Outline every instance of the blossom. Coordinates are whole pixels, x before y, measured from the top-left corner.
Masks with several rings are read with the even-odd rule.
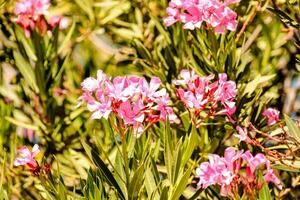
[[[193,30],[196,28],[200,28],[204,21],[208,27],[213,27],[215,31],[219,33],[223,33],[225,29],[232,31],[236,30],[237,24],[236,18],[237,14],[227,6],[234,3],[237,3],[241,0],[229,0],[222,2],[218,0],[171,0],[166,11],[168,16],[164,20],[165,26],[170,26],[177,22],[181,22],[184,23],[184,28],[187,29]]]
[[[236,95],[237,95],[237,91],[235,82],[231,81],[227,81],[227,74],[223,73],[221,74],[219,74],[219,84],[217,89],[214,93],[214,97],[216,101],[221,101],[222,103],[229,102],[230,102],[235,99]]]
[[[181,0],[174,0],[169,3],[169,6],[166,11],[167,11],[168,17],[164,19],[164,23],[168,26],[170,26],[178,21],[180,21],[181,16],[180,9],[182,8],[183,4],[182,5],[183,1]]]
[[[255,176],[255,170],[256,170],[258,166],[265,164],[267,167],[267,169],[270,169],[270,163],[263,154],[257,154],[254,156],[249,152],[251,151],[246,151],[242,156],[243,160],[247,162],[248,164],[248,166],[246,168],[246,172],[247,176],[250,180],[254,180]]]
[[[237,173],[236,172],[240,169],[239,160],[242,153],[242,151],[236,151],[231,147],[229,147],[225,150],[224,157],[221,157],[217,155],[213,154],[209,155],[209,162],[207,162],[201,163],[200,167],[196,169],[196,174],[199,178],[198,186],[203,188],[207,188],[208,186],[217,184],[221,186],[221,194],[222,196],[226,196],[231,195],[231,184],[235,177],[237,177]]]
[[[204,189],[212,185],[219,185],[221,188],[221,192],[220,192],[222,196],[231,196],[238,191],[233,191],[233,188],[239,188],[240,183],[244,185],[244,190],[250,187],[251,189],[256,190],[261,189],[260,185],[256,176],[256,170],[262,169],[258,166],[265,167],[263,171],[264,178],[267,183],[272,182],[280,189],[282,189],[282,185],[280,180],[274,173],[270,166],[270,162],[264,155],[259,153],[254,156],[248,151],[245,152],[236,150],[231,147],[226,148],[224,153],[224,157],[214,154],[210,154],[208,157],[208,162],[203,162],[196,170],[196,175],[199,179],[198,186]],[[246,172],[246,178],[241,171],[244,168]]]
[[[247,135],[247,130],[246,128],[242,128],[239,126],[237,126],[236,129],[238,132],[238,134],[234,134],[234,136],[238,138],[240,141],[245,141],[246,143],[249,139]]]
[[[268,121],[268,125],[270,126],[273,125],[279,121],[279,117],[280,111],[276,110],[278,109],[272,108],[268,108],[263,112],[263,116],[267,117]]]
[[[32,31],[36,28],[37,28],[42,36],[47,30],[52,29],[56,26],[59,26],[60,29],[66,29],[70,21],[66,18],[58,15],[51,17],[47,22],[46,18],[49,14],[48,10],[50,6],[50,1],[48,0],[22,0],[18,2],[17,2],[14,9],[14,14],[17,16],[12,20],[14,21],[20,26],[21,26],[24,31],[26,36],[29,37]]]
[[[281,190],[283,187],[281,182],[279,178],[275,175],[273,170],[271,169],[270,168],[267,172],[266,174],[265,172],[264,178],[267,183],[272,182]]]
[[[61,15],[54,15],[56,16],[52,16],[49,21],[49,25],[52,27],[54,27],[58,26],[60,30],[61,29],[62,30],[67,28],[68,27],[70,22],[68,18],[60,16]]]
[[[46,23],[43,18],[43,16],[48,14],[48,8],[50,7],[50,3],[49,0],[22,0],[24,1],[17,2],[15,8],[14,7],[14,12],[17,17],[13,20],[22,27],[25,32],[26,36],[29,37],[32,30],[36,27],[38,28],[41,33],[45,33],[47,29],[47,27]]]
[[[236,110],[235,99],[237,92],[235,81],[227,80],[227,76],[225,73],[219,74],[219,80],[213,82],[214,76],[212,75],[204,77],[200,77],[193,71],[186,70],[182,70],[179,75],[180,79],[174,81],[174,84],[178,86],[176,93],[179,98],[185,105],[187,109],[196,113],[206,110],[210,116],[217,115],[226,115],[232,123],[236,122],[232,119],[232,116]]]
[[[172,123],[177,121],[177,117],[172,109],[169,105],[170,103],[170,99],[166,89],[162,88],[160,90],[161,84],[161,80],[155,76],[151,78],[149,83],[145,78],[136,76],[126,76],[124,77],[118,76],[111,80],[111,78],[106,76],[100,69],[97,73],[97,78],[89,77],[84,80],[81,85],[82,85],[83,95],[79,98],[80,102],[79,105],[86,102],[88,111],[93,113],[91,117],[93,119],[99,119],[103,118],[108,119],[111,114],[114,114],[118,119],[118,123],[117,127],[124,128],[133,127],[135,136],[139,137],[144,131],[144,127],[152,123],[169,120]]]
[[[40,152],[39,147],[37,144],[35,144],[30,152],[27,146],[24,146],[19,149],[18,150],[19,156],[15,159],[14,164],[14,166],[26,165],[32,169],[35,169],[38,165],[35,159],[34,159],[36,155]]]

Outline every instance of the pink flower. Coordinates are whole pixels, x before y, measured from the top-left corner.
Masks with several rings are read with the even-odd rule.
[[[198,76],[196,74],[194,70],[189,71],[189,70],[184,69],[182,70],[181,71],[179,77],[183,78],[179,80],[175,80],[174,83],[176,85],[182,85],[187,84],[194,81]]]
[[[14,10],[15,14],[27,15],[28,17],[33,19],[34,20],[35,20],[42,15],[46,15],[50,6],[50,4],[49,0],[22,0],[24,1],[17,2]]]
[[[50,7],[50,3],[49,0],[22,0],[24,1],[17,2],[15,8],[14,7],[14,12],[17,17],[13,20],[17,23],[22,27],[25,32],[26,36],[29,37],[32,30],[37,27],[41,33],[45,33],[47,29],[47,25],[43,18],[43,16],[48,14],[48,8]]]
[[[183,0],[172,0],[169,4],[169,8],[168,6],[167,11],[168,17],[164,19],[164,23],[168,26],[170,26],[175,23],[181,20],[182,14],[180,12],[181,7],[182,9],[183,4]]]
[[[144,123],[145,115],[143,111],[144,107],[144,106],[140,99],[139,101],[135,102],[134,105],[130,105],[132,104],[128,101],[121,103],[118,109],[117,110],[118,116],[122,118],[124,120],[124,124],[127,125],[132,125],[134,128],[134,134],[136,137],[140,137],[140,136],[144,130],[143,121]]]
[[[216,30],[214,32],[223,33],[226,29],[232,31],[236,30],[237,25],[236,18],[237,17],[236,13],[227,6],[233,3],[237,3],[241,0],[230,0],[223,2],[216,0],[171,0],[167,9],[167,15],[169,16],[164,19],[165,26],[170,26],[177,22],[181,22],[184,23],[184,28],[187,29],[193,30],[196,28],[200,28],[204,21],[208,27],[212,27]]]
[[[268,125],[270,126],[275,124],[279,121],[279,117],[280,111],[276,110],[278,109],[271,108],[266,109],[263,113],[263,116],[267,117],[268,121]]]
[[[247,150],[244,154],[243,151],[238,151],[231,147],[228,147],[224,153],[224,158],[214,154],[208,156],[209,161],[201,163],[201,164],[196,170],[196,174],[199,179],[198,186],[204,188],[204,189],[212,185],[219,185],[221,188],[221,196],[232,196],[235,191],[232,191],[232,188],[240,188],[240,184],[246,187],[250,185],[253,190],[261,189],[256,176],[257,173],[255,173],[259,166],[265,166],[266,168],[263,172],[266,183],[272,182],[280,189],[282,189],[282,185],[281,182],[270,167],[270,163],[263,154],[257,154],[254,156]],[[246,172],[246,177],[239,171],[244,167]]]
[[[235,102],[225,102],[223,103],[222,103],[225,108],[216,113],[216,115],[227,115],[228,118],[231,122],[232,123],[234,124],[235,123],[235,119],[234,121],[231,116],[235,113],[236,109]]]
[[[89,111],[93,112],[91,119],[98,119],[103,118],[108,119],[111,113],[115,114],[119,120],[118,123],[122,123],[126,127],[133,127],[135,136],[139,137],[144,131],[144,126],[160,121],[166,121],[168,118],[172,124],[177,121],[177,117],[174,113],[173,109],[168,105],[171,102],[168,94],[164,88],[160,89],[161,81],[158,77],[153,77],[149,83],[143,78],[135,76],[115,77],[112,81],[100,70],[98,70],[97,79],[90,77],[84,80],[82,84],[83,94],[79,99],[81,103],[86,103]]]
[[[281,182],[279,178],[275,175],[273,170],[271,169],[270,168],[264,176],[265,180],[267,183],[272,182],[276,185],[277,188],[281,190],[283,187]]]
[[[223,74],[219,74],[219,82],[218,89],[215,91],[214,96],[216,101],[221,101],[222,103],[226,102],[230,102],[235,99],[236,95],[237,95],[237,91],[235,82],[231,81],[227,81],[227,76],[224,72]]]
[[[232,116],[236,110],[235,102],[234,101],[237,94],[236,84],[232,81],[227,81],[227,74],[219,74],[219,81],[212,82],[214,76],[212,75],[205,77],[201,77],[197,75],[194,71],[182,70],[180,73],[180,77],[183,79],[175,80],[174,84],[180,87],[176,89],[176,93],[180,100],[184,103],[188,110],[198,113],[202,111],[207,109],[209,115],[226,115],[232,123],[236,123],[232,118]]]
[[[48,20],[46,20],[46,16],[50,15],[49,14],[48,10],[50,6],[50,1],[48,0],[20,0],[22,1],[16,3],[14,10],[14,14],[17,16],[12,20],[14,21],[22,27],[25,33],[26,37],[30,37],[32,31],[36,28],[38,29],[40,34],[42,35],[48,31],[46,30],[52,30],[55,26],[59,26],[60,29],[64,29],[68,27],[69,23],[69,19],[61,16],[54,16],[52,17]],[[51,36],[51,32],[49,31],[49,32]]]
[[[238,161],[241,157],[241,156],[243,153],[243,151],[238,151],[236,150],[232,147],[228,147],[227,149],[226,147],[224,154],[224,158],[226,162],[227,166],[230,170],[235,172],[239,170],[240,168],[240,163],[235,161]]]
[[[82,85],[82,89],[86,91],[91,92],[95,91],[99,86],[98,87],[98,82],[95,78],[91,77],[90,77],[86,79],[85,79],[81,85]]]
[[[108,119],[109,116],[112,110],[111,107],[111,102],[109,101],[99,102],[95,100],[96,101],[91,102],[87,104],[87,109],[91,112],[93,112],[91,119],[99,119],[103,118]]]
[[[211,185],[217,184],[221,186],[221,195],[224,196],[229,196],[232,194],[231,189],[231,184],[233,180],[237,175],[237,173],[240,167],[239,162],[240,157],[242,153],[242,151],[237,151],[230,147],[225,150],[224,157],[220,157],[217,155],[213,154],[209,155],[209,162],[207,162],[201,163],[200,167],[196,169],[196,174],[199,178],[198,186],[203,187],[201,188],[206,188]]]
[[[83,81],[81,85],[83,90],[86,91],[90,92],[94,92],[96,89],[100,88],[101,84],[106,81],[107,81],[107,78],[105,74],[100,70],[97,73],[97,79],[96,79],[92,77],[87,78]]]
[[[248,132],[246,128],[242,128],[239,126],[236,127],[236,128],[238,132],[238,134],[234,134],[235,138],[236,137],[241,141],[248,142],[249,139],[247,133]]]
[[[64,30],[62,29],[66,29],[69,25],[70,21],[68,18],[60,16],[61,15],[58,15],[51,17],[49,21],[49,25],[53,28],[57,26],[59,26],[59,29]]]
[[[255,154],[257,155],[253,157],[250,151],[246,151],[242,156],[243,159],[246,163],[247,161],[248,166],[246,168],[246,173],[249,180],[254,180],[255,176],[255,170],[256,170],[258,166],[262,165],[266,165],[269,170],[270,168],[270,163],[265,157],[263,154]]]
[[[106,82],[107,92],[111,98],[114,98],[115,100],[124,101],[122,102],[129,100],[127,99],[133,98],[136,94],[140,92],[139,83],[140,80],[139,77],[134,76],[128,77],[122,77],[118,76],[113,79],[113,82],[108,81]]]
[[[213,27],[215,28],[215,32],[220,33],[224,33],[225,30],[235,31],[237,27],[237,23],[236,20],[237,14],[229,8],[224,6],[225,5],[222,5],[215,9],[213,14],[211,14],[208,20],[209,22],[208,24]]]
[[[157,77],[156,77],[151,78],[149,85],[148,82],[144,79],[140,79],[139,84],[142,95],[149,99],[153,100],[159,97],[165,96],[166,94],[166,90],[164,89],[160,89],[162,90],[157,91],[159,88],[161,84],[161,80]]]
[[[119,116],[123,119],[124,119],[125,124],[143,123],[144,119],[145,116],[144,113],[143,114],[144,104],[140,101],[142,100],[138,100],[138,101],[133,104],[135,105],[131,105],[130,101],[122,102],[117,110]]]
[[[36,155],[40,152],[39,147],[37,144],[35,144],[32,149],[32,151],[29,150],[27,146],[24,146],[19,149],[18,150],[19,156],[15,159],[14,164],[14,166],[26,165],[32,169],[35,169],[38,165],[36,160],[34,159]]]

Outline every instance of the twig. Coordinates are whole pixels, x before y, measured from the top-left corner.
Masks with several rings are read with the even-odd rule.
[[[259,8],[259,4],[256,4],[252,9],[246,20],[243,24],[243,25],[241,29],[237,35],[236,40],[234,41],[238,42],[242,35],[245,31],[247,26],[251,23],[256,15],[258,8]]]

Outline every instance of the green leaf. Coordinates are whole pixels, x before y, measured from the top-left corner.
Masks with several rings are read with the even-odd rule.
[[[145,183],[144,183],[145,185],[148,196],[148,197],[153,196],[153,199],[159,199],[159,196],[157,192],[156,192],[157,187],[154,176],[150,168],[148,168],[145,172]]]
[[[179,199],[179,198],[183,193],[186,188],[189,179],[192,171],[192,167],[190,167],[180,179],[177,180],[181,180],[177,183],[176,184],[175,189],[170,199],[170,200]]]
[[[144,173],[144,168],[143,163],[135,172],[130,182],[128,190],[129,198],[133,200],[138,199],[138,195],[140,190],[143,185]]]
[[[172,151],[171,136],[170,136],[171,134],[170,125],[168,121],[165,126],[164,137],[164,156],[165,164],[167,169],[168,177],[171,181],[172,179],[172,174],[173,158]]]
[[[288,115],[284,114],[284,118],[289,131],[290,135],[300,143],[300,131],[298,127],[292,120]]]
[[[259,192],[259,200],[272,200],[271,194],[268,186],[266,182],[265,182],[262,188]]]
[[[141,42],[140,40],[136,39],[133,40],[133,45],[134,45],[138,53],[142,58],[151,61],[149,60],[153,60],[151,54],[147,49]]]
[[[174,154],[174,160],[172,161],[174,164],[172,170],[172,178],[171,180],[174,185],[176,181],[181,174],[180,172],[184,171],[182,170],[184,169],[180,167],[184,164],[182,164],[182,140],[180,140],[177,145],[176,151],[172,154]]]
[[[121,199],[125,199],[124,195],[120,187],[115,179],[113,175],[102,160],[99,156],[97,152],[96,151],[92,149],[91,153],[93,160],[93,161],[100,171],[101,171],[102,175],[108,183],[110,185],[115,188],[118,192],[119,196]]]
[[[258,178],[259,182],[263,184],[263,186],[261,190],[260,189],[258,194],[259,196],[259,200],[272,200],[273,198],[272,199],[271,195],[268,185],[265,180],[263,175],[262,171],[259,171]]]
[[[5,119],[11,123],[19,127],[23,127],[24,128],[33,130],[37,131],[38,129],[39,128],[33,125],[29,124],[28,124],[24,122],[22,122],[11,117],[6,116]]]
[[[195,193],[194,191],[194,193],[191,197],[187,198],[190,200],[194,200],[198,198],[201,193],[201,191],[202,193],[204,189],[200,188],[198,190],[197,189]]]
[[[168,187],[163,187],[163,189],[161,195],[160,200],[164,200],[168,199]]]
[[[185,151],[184,151],[181,163],[181,167],[185,167],[183,166],[187,163],[191,156],[196,146],[197,138],[197,132],[195,126],[192,125],[190,137],[189,135],[188,139],[188,143],[186,145]]]
[[[247,84],[242,96],[247,95],[245,94],[249,94],[249,95],[253,93],[259,85],[268,81],[272,79],[277,75],[275,74],[271,75],[263,76],[259,76]]]
[[[284,12],[279,9],[275,8],[268,8],[268,10],[269,10],[277,15],[283,23],[289,26],[291,26],[297,29],[300,29],[300,24],[296,21],[294,20],[288,15]]]
[[[300,172],[300,168],[298,168],[299,169],[289,166],[288,166],[284,164],[279,163],[279,164],[272,165],[272,168],[278,169],[279,170],[293,172],[298,173]],[[300,167],[300,165],[298,166]]]
[[[100,24],[105,24],[111,21],[116,19],[121,15],[130,10],[131,6],[130,2],[123,1],[122,3],[118,5],[111,8],[110,10],[103,19],[100,20]]]
[[[278,164],[280,166],[284,165],[288,168],[285,169],[291,168],[289,169],[298,170],[299,172],[300,168],[300,160],[283,160],[279,161],[275,161],[275,164]]]
[[[128,192],[127,193],[126,180],[126,174],[124,168],[122,157],[122,156],[118,150],[116,155],[114,164],[115,168],[115,176],[114,176],[120,187],[121,188],[124,195],[127,196]]]
[[[71,27],[66,36],[62,42],[58,49],[58,54],[60,54],[65,48],[68,43],[69,42],[70,42],[71,37],[75,29],[76,24],[77,23],[73,22]]]
[[[22,29],[18,26],[17,25],[16,30],[17,39],[20,40],[23,45],[24,48],[28,57],[32,59],[34,61],[38,60],[37,59],[36,55],[35,54],[32,46],[29,42],[27,38],[26,38]]]
[[[94,21],[94,15],[92,6],[92,2],[89,0],[81,1],[83,0],[75,0],[75,1],[80,8],[85,12],[86,12],[88,16],[91,21]]]
[[[39,93],[39,90],[36,82],[35,75],[34,71],[32,67],[23,57],[18,51],[14,51],[13,54],[16,63],[16,67],[17,67],[24,78],[25,80],[33,90],[37,93]]]

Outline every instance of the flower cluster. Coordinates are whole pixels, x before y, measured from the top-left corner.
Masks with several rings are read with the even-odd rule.
[[[189,110],[193,110],[197,116],[202,110],[208,109],[208,116],[219,115],[227,115],[231,122],[235,122],[234,121],[231,116],[235,113],[236,107],[234,101],[237,93],[236,84],[232,81],[227,81],[227,75],[224,73],[219,75],[219,80],[214,82],[210,82],[214,79],[214,76],[202,77],[198,76],[194,71],[182,70],[180,74],[181,80],[176,80],[173,82],[177,85],[184,86],[177,89],[176,92],[181,101],[182,101]]]
[[[170,26],[176,22],[180,22],[184,23],[184,28],[193,30],[200,27],[204,21],[208,27],[212,27],[216,30],[214,32],[223,33],[225,29],[232,31],[236,30],[237,24],[236,18],[237,14],[227,6],[230,4],[239,2],[241,0],[225,0],[223,3],[219,0],[171,0],[167,9],[167,15],[169,16],[164,19],[165,26]]]
[[[30,168],[33,169],[37,167],[38,165],[36,160],[34,159],[36,155],[40,152],[39,147],[37,144],[35,144],[32,149],[32,151],[29,150],[27,146],[24,146],[19,149],[18,148],[19,157],[16,158],[14,162],[14,166],[26,165]]]
[[[36,160],[35,159],[36,155],[40,152],[39,147],[37,144],[35,144],[32,149],[31,152],[26,145],[18,149],[18,153],[19,155],[14,161],[14,166],[19,166],[24,165],[28,166],[33,173],[39,171],[39,166]]]
[[[62,16],[55,16],[51,18],[48,23],[45,19],[45,16],[49,15],[48,11],[50,4],[49,0],[23,0],[21,1],[16,3],[14,10],[15,16],[17,17],[13,20],[22,27],[25,32],[25,36],[29,37],[32,31],[36,28],[38,28],[39,32],[43,34],[49,29],[51,29],[56,26],[58,25],[60,29],[65,29],[68,25],[68,20],[65,18],[60,17]]]
[[[263,113],[263,116],[267,117],[268,121],[268,126],[274,125],[275,124],[279,121],[279,117],[280,111],[276,110],[278,109],[271,108],[266,109]]]
[[[265,168],[263,171],[264,178],[267,183],[272,182],[280,189],[282,189],[282,185],[280,181],[271,168],[270,163],[263,154],[257,154],[254,156],[248,151],[245,152],[241,151],[236,151],[233,147],[228,147],[224,153],[224,157],[221,157],[218,155],[213,154],[209,155],[209,161],[201,163],[200,167],[196,169],[196,174],[200,179],[198,185],[199,187],[206,188],[212,185],[218,184],[217,185],[221,186],[221,196],[232,196],[238,192],[239,185],[242,184],[244,187],[244,193],[250,195],[257,190],[261,189],[262,183],[259,183],[256,177],[256,173],[263,165]],[[241,173],[242,169],[246,172],[245,174]]]
[[[36,160],[35,158],[39,153],[40,152],[39,145],[35,144],[30,152],[29,148],[26,146],[24,146],[20,148],[17,150],[19,155],[18,156],[14,161],[14,166],[20,166],[25,165],[29,168],[33,175],[38,175],[42,172],[46,173],[47,175],[50,171],[50,165],[48,164],[47,163],[40,167],[40,166]]]
[[[112,112],[117,116],[119,122],[123,122],[126,128],[133,126],[137,138],[144,130],[144,125],[153,123],[159,121],[165,121],[169,118],[170,122],[175,122],[177,118],[172,108],[168,106],[170,102],[169,96],[165,89],[160,89],[161,81],[158,77],[153,77],[148,84],[145,78],[134,76],[116,77],[112,80],[105,75],[101,70],[98,70],[97,75],[97,79],[90,77],[84,80],[82,84],[83,94],[80,98],[81,102],[85,102],[89,111],[93,112],[92,119],[98,119],[103,118],[107,119]]]

